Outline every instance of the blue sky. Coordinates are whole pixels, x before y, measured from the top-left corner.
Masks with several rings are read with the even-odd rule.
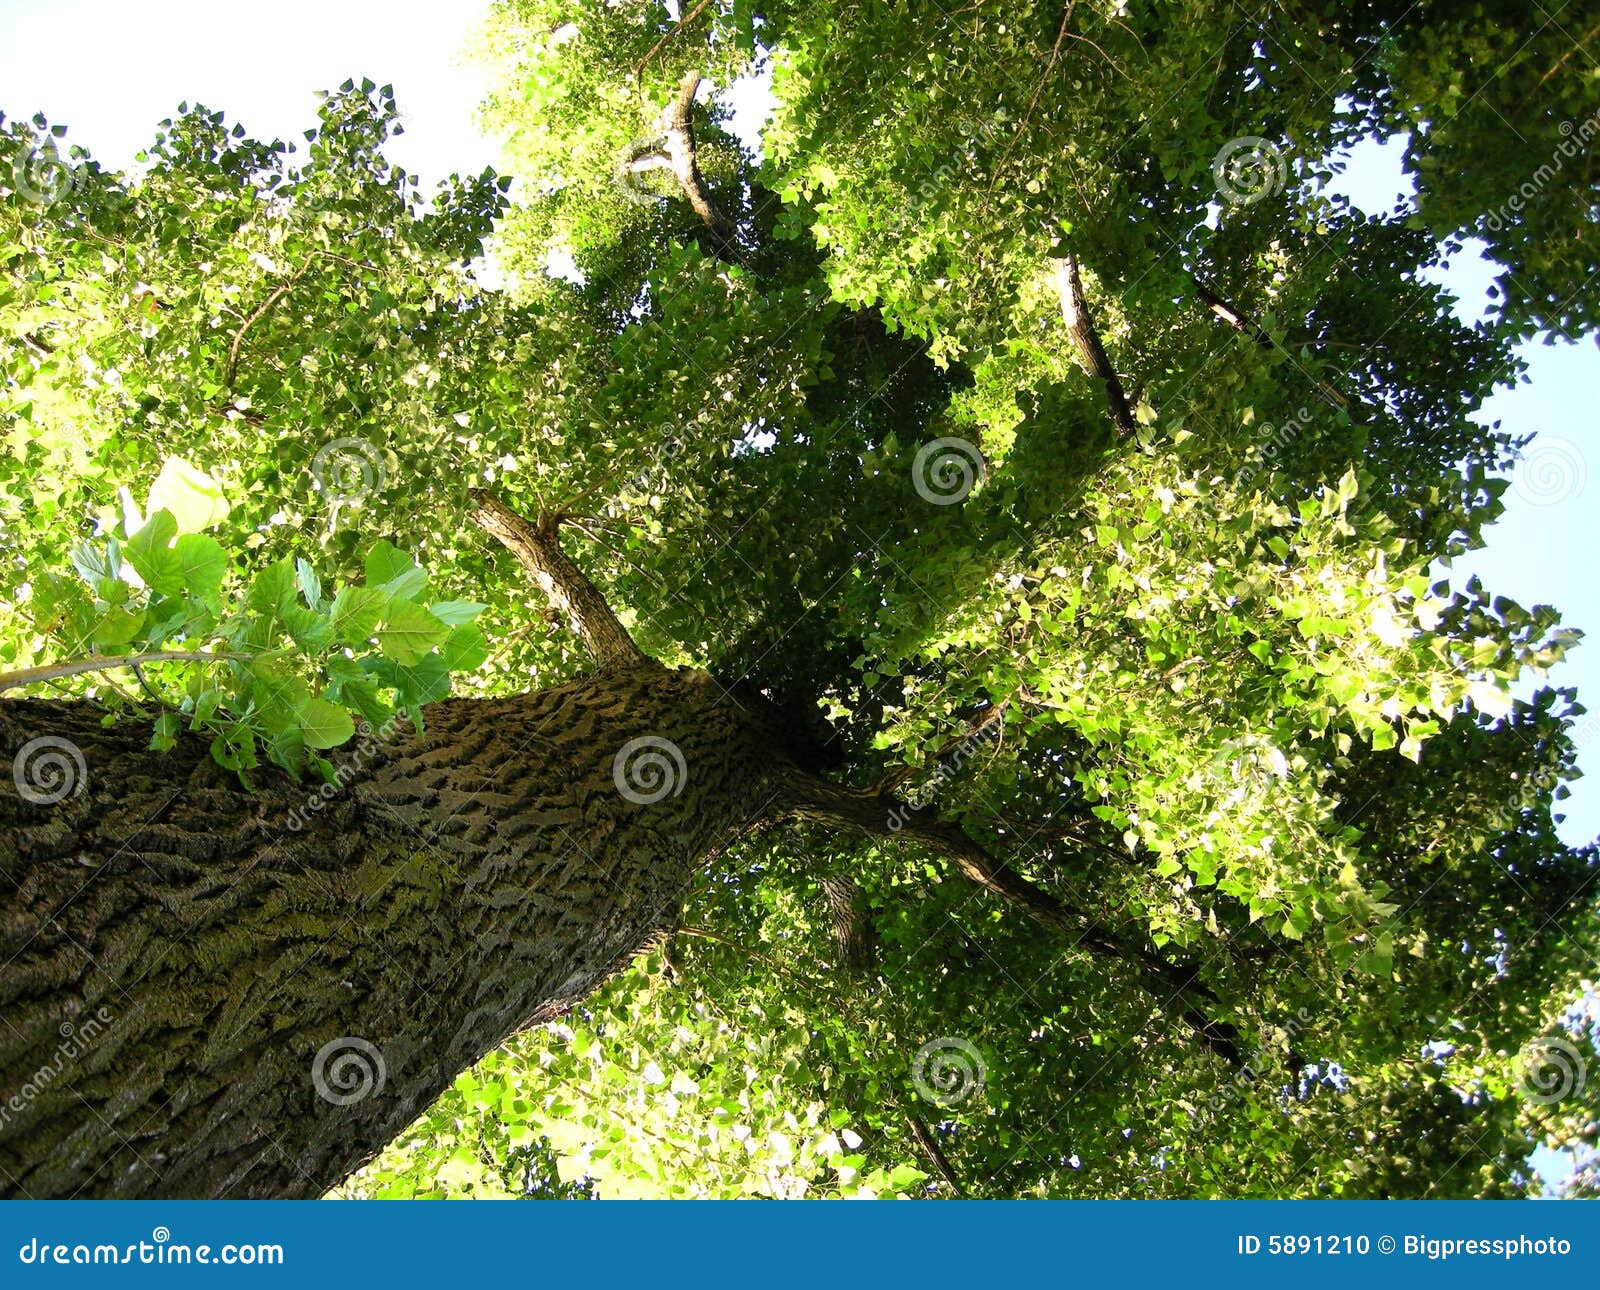
[[[496,147],[476,130],[473,112],[485,89],[482,75],[461,63],[459,52],[488,4],[481,0],[442,4],[278,0],[269,7],[166,0],[159,8],[110,0],[0,0],[0,109],[20,117],[42,110],[106,165],[126,165],[183,98],[224,111],[258,137],[295,138],[315,117],[315,90],[364,76],[394,85],[407,132],[390,147],[390,157],[429,185],[453,171],[471,172],[495,161]],[[1600,347],[1589,343],[1525,347],[1529,381],[1495,396],[1481,414],[1518,434],[1537,432],[1527,468],[1506,495],[1506,514],[1490,531],[1488,548],[1460,561],[1451,576],[1463,581],[1474,572],[1499,594],[1560,607],[1568,625],[1600,631],[1600,583],[1585,567],[1586,555],[1600,545],[1600,434],[1596,428]],[[1386,209],[1407,189],[1396,147],[1360,149],[1336,187],[1367,211]],[[1572,843],[1600,836],[1600,705],[1579,723],[1580,764],[1596,774],[1575,785],[1562,834]],[[1488,267],[1470,250],[1441,274],[1467,320],[1480,317],[1487,303]],[[1578,649],[1550,679],[1600,697],[1599,642]]]

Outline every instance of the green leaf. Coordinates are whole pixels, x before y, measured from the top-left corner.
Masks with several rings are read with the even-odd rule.
[[[414,665],[426,654],[445,639],[450,630],[426,610],[417,605],[404,602],[391,607],[382,626],[377,631],[377,642],[384,655],[395,662],[404,665]]]
[[[371,638],[382,616],[388,598],[380,590],[364,587],[347,587],[340,590],[335,597],[329,610],[334,642],[352,646],[363,644]]]
[[[337,747],[351,738],[355,732],[354,723],[349,713],[339,706],[320,698],[312,698],[300,705],[296,713],[305,744],[309,748],[321,750]]]
[[[219,484],[207,474],[182,458],[174,456],[166,459],[148,494],[146,513],[164,509],[172,515],[179,531],[192,534],[222,522],[229,514],[230,506]]]
[[[174,550],[180,570],[183,588],[189,596],[213,607],[217,605],[221,587],[227,566],[226,553],[215,539],[203,534],[187,533],[178,538]]]
[[[186,588],[183,567],[171,544],[179,529],[171,513],[161,509],[150,516],[144,525],[128,539],[124,551],[129,562],[148,588],[163,595],[180,595]]]
[[[441,621],[451,626],[456,626],[470,622],[488,607],[484,604],[465,601],[443,601],[429,606],[429,611]]]

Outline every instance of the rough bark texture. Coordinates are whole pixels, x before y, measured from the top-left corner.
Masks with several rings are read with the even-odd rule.
[[[683,193],[707,230],[711,241],[709,249],[716,258],[731,262],[736,259],[736,231],[714,202],[710,189],[700,170],[692,126],[692,107],[701,79],[699,71],[690,71],[681,79],[678,96],[667,107],[662,117],[662,127],[672,171]]]
[[[1105,350],[1091,316],[1084,295],[1078,262],[1075,255],[1069,254],[1056,263],[1056,286],[1065,323],[1076,354],[1085,371],[1101,382],[1105,390],[1109,412],[1120,434],[1134,435],[1137,426],[1121,381]]]
[[[426,709],[426,731],[363,739],[339,751],[341,788],[328,799],[274,774],[245,791],[194,742],[162,755],[145,751],[148,731],[129,721],[107,730],[88,705],[49,701],[0,701],[0,1062],[0,1194],[11,1196],[320,1196],[414,1119],[462,1070],[523,1026],[561,1014],[674,921],[695,868],[750,827],[772,817],[790,764],[763,714],[730,701],[709,677],[644,662],[550,690],[501,700],[449,700]],[[39,737],[67,740],[66,779],[51,778]]]

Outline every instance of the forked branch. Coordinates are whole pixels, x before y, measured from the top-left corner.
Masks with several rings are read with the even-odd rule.
[[[601,668],[629,667],[649,661],[614,614],[598,589],[562,549],[558,537],[559,516],[545,514],[535,523],[527,521],[487,490],[473,489],[471,520],[507,548],[518,560],[547,597],[553,609],[563,614]]]
[[[732,225],[716,205],[699,166],[692,125],[692,107],[701,79],[699,71],[689,71],[681,80],[677,96],[664,111],[661,124],[671,169],[683,193],[709,233],[712,252],[720,259],[731,262],[736,258],[735,232]]]

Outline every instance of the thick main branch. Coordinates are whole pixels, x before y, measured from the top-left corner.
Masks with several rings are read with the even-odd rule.
[[[731,262],[735,257],[736,244],[733,226],[716,205],[699,166],[692,124],[692,106],[701,78],[699,71],[689,71],[681,80],[677,97],[667,107],[662,116],[661,124],[672,171],[686,198],[710,234],[712,252],[720,259]]]

